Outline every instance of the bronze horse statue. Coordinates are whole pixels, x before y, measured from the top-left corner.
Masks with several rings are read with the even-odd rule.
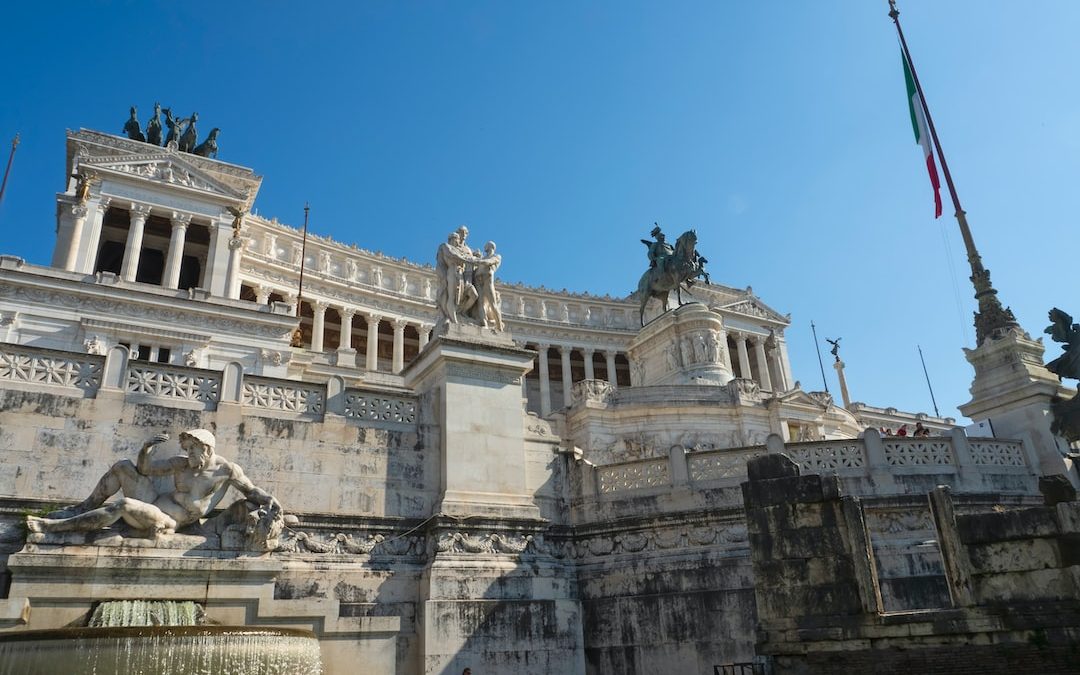
[[[664,313],[669,310],[669,291],[676,289],[679,306],[683,305],[681,297],[682,284],[689,286],[699,277],[708,278],[703,266],[704,259],[696,253],[697,236],[693,229],[683,233],[677,240],[672,254],[663,258],[660,264],[647,270],[642,276],[637,287],[637,295],[639,299],[639,317],[644,327],[644,311],[649,299],[655,298],[661,301]]]

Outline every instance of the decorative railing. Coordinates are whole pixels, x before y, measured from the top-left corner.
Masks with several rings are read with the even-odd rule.
[[[667,458],[662,458],[629,463],[600,467],[598,471],[598,488],[601,493],[610,493],[621,491],[634,490],[664,486],[669,486],[671,482],[669,467]]]
[[[1015,467],[1026,467],[1027,463],[1022,444],[1018,441],[991,439],[978,440],[969,438],[968,444],[971,451],[973,463],[982,466]]]
[[[5,344],[0,351],[0,380],[82,389],[85,393],[95,391],[100,387],[105,357],[82,354],[66,353]]]
[[[858,439],[850,440],[826,441],[796,444],[792,444],[785,450],[795,462],[799,464],[803,471],[811,473],[839,473],[851,470],[860,471],[866,466],[866,457],[862,442]]]
[[[195,402],[207,405],[216,403],[220,399],[221,381],[221,373],[190,368],[173,367],[146,363],[129,364],[125,389],[128,394],[137,394]]]
[[[955,461],[951,448],[950,438],[945,437],[934,438],[914,438],[898,439],[892,438],[882,441],[886,462],[892,466],[902,466],[906,467],[925,466],[954,465]]]
[[[241,401],[244,406],[260,409],[293,413],[304,415],[321,415],[325,412],[326,396],[324,387],[291,381],[249,376],[243,379]]]
[[[727,450],[696,452],[687,455],[687,464],[689,477],[692,482],[720,481],[735,478],[741,480],[746,477],[746,461],[754,457],[765,454],[765,448],[754,448],[749,450]]]
[[[416,422],[417,407],[414,399],[388,396],[373,392],[356,390],[347,390],[345,394],[345,402],[344,413],[345,417],[357,419],[412,424]]]

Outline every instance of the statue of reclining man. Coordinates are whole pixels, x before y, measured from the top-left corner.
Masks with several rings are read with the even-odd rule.
[[[154,461],[152,455],[156,446],[169,440],[169,434],[158,434],[143,445],[136,464],[126,459],[115,463],[99,481],[90,496],[80,504],[51,513],[46,517],[27,516],[27,527],[30,532],[43,533],[76,531],[89,532],[104,528],[122,520],[133,528],[155,537],[172,534],[178,529],[198,523],[216,507],[230,487],[236,488],[245,498],[234,503],[215,521],[219,531],[232,524],[244,523],[248,549],[272,550],[286,520],[281,505],[268,493],[256,487],[238,465],[215,454],[216,439],[209,430],[196,429],[180,433],[179,442],[185,454]],[[173,476],[174,491],[159,494],[152,478],[167,475]],[[121,491],[124,497],[106,504],[106,500]]]

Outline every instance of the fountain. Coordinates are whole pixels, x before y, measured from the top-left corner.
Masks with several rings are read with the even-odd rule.
[[[322,675],[319,644],[314,634],[304,630],[274,628],[214,626],[202,624],[202,608],[194,602],[127,600],[100,603],[92,613],[88,627],[21,631],[0,634],[0,675],[54,675],[59,672],[74,675],[130,675],[136,673],[169,673],[173,675],[224,673],[239,675]]]

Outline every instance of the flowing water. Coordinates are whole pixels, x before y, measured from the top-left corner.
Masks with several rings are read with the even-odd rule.
[[[196,603],[173,601],[120,601],[99,604],[91,616],[91,627],[9,632],[0,633],[0,675],[322,675],[319,642],[310,631],[287,629],[195,625],[201,618],[201,608]]]

